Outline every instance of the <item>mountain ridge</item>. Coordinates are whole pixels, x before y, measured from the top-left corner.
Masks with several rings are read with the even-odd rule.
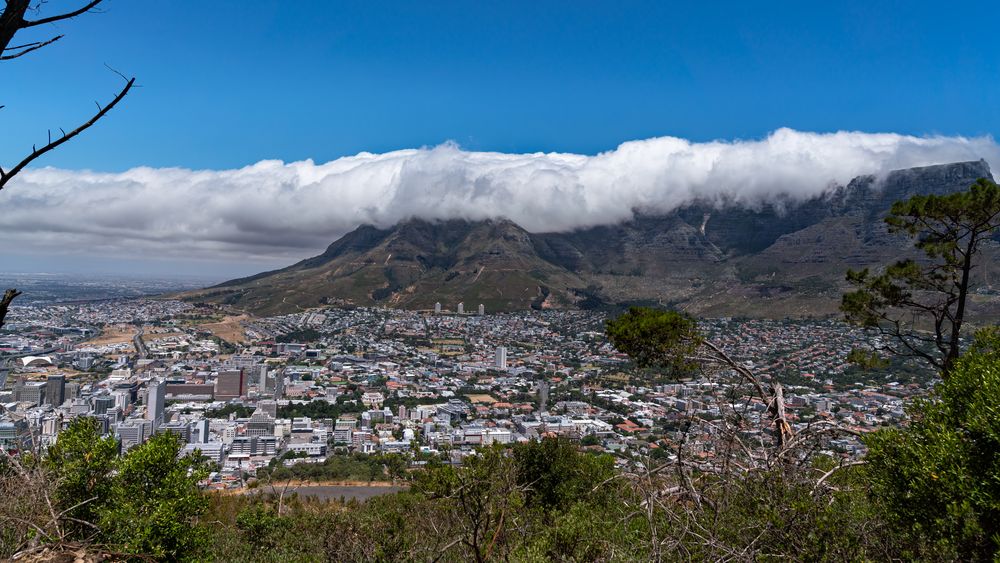
[[[811,316],[835,313],[846,269],[882,264],[910,251],[908,241],[888,233],[880,219],[894,201],[920,193],[944,194],[964,189],[980,177],[993,178],[986,162],[982,160],[899,170],[880,178],[865,175],[805,201],[780,200],[749,208],[734,203],[697,201],[668,213],[652,214],[639,211],[629,221],[564,232],[530,233],[508,219],[430,221],[414,217],[386,229],[364,224],[330,244],[323,253],[283,268],[232,280],[206,289],[184,294],[183,298],[224,303],[258,314],[289,312],[322,305],[379,305],[428,310],[438,301],[451,310],[461,301],[471,310],[481,302],[491,311],[551,307],[566,308],[635,303],[670,305],[701,314],[767,316]]]

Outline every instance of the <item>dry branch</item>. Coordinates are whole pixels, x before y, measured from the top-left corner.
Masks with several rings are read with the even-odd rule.
[[[128,93],[135,83],[135,77],[128,80],[124,87],[109,104],[103,107],[98,105],[99,109],[89,120],[68,133],[57,139],[48,143],[40,148],[36,148],[26,157],[8,171],[0,170],[0,191],[20,171],[38,157],[68,141],[93,125],[115,107]]]
[[[2,327],[9,308],[13,300],[21,294],[21,292],[15,289],[11,288],[5,291],[3,296],[0,300],[0,327]]]

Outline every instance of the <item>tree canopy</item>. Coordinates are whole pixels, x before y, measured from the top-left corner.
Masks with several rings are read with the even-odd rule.
[[[606,333],[608,338],[617,349],[625,353],[640,367],[664,368],[675,374],[686,373],[694,367],[690,359],[702,341],[695,320],[689,316],[675,311],[645,307],[631,307],[624,315],[606,321]]]
[[[967,320],[969,295],[972,284],[971,276],[984,242],[1000,227],[1000,186],[982,177],[967,190],[945,195],[917,195],[894,204],[885,220],[890,232],[906,235],[914,239],[914,246],[926,256],[921,260],[909,258],[895,262],[877,274],[865,269],[859,271],[849,270],[846,278],[856,289],[843,295],[841,309],[849,322],[876,330],[890,338],[889,353],[920,358],[947,376],[960,354],[962,329]]]
[[[909,409],[912,419],[907,427],[880,430],[866,440],[869,449],[865,474],[871,483],[873,497],[883,499],[892,524],[924,550],[908,553],[909,558],[992,560],[1000,551],[1000,410],[997,405],[1000,397],[1000,330],[993,328],[980,331],[970,351],[956,362],[950,375],[930,397],[916,401]]]

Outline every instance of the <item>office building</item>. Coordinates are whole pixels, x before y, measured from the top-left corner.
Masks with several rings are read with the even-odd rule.
[[[216,381],[215,398],[222,401],[239,398],[245,395],[246,389],[246,383],[243,369],[239,369],[220,372]]]
[[[203,444],[209,442],[210,432],[210,421],[206,418],[197,420],[194,424],[194,428],[197,435],[197,442]]]
[[[130,394],[126,391],[116,390],[111,393],[111,396],[114,400],[114,407],[122,411],[124,411],[131,403],[130,398]]]
[[[170,432],[180,437],[183,443],[188,443],[192,441],[192,435],[190,426],[187,423],[179,421],[162,423],[156,431],[157,432]]]
[[[99,396],[93,397],[92,401],[94,414],[99,415],[103,415],[115,407],[115,398],[109,395],[101,395]]]
[[[336,420],[334,432],[334,443],[351,444],[352,442],[352,435],[356,427],[357,421],[354,417],[341,417]]]
[[[42,405],[46,396],[46,382],[38,381],[20,382],[14,389],[14,398],[15,402],[23,402],[30,403],[36,406]]]
[[[65,394],[64,401],[71,400],[79,398],[80,394],[80,384],[76,382],[67,382],[65,386]]]
[[[65,400],[65,392],[66,380],[65,375],[59,374],[54,374],[47,377],[45,397],[45,402],[54,407],[61,406]]]
[[[234,438],[230,446],[230,457],[243,457],[273,455],[277,452],[277,439],[273,436],[262,436],[258,437],[242,436]]]
[[[157,380],[151,380],[147,383],[146,408],[146,419],[150,421],[154,429],[164,422],[165,395],[166,385],[164,381],[156,379]]]
[[[214,396],[215,386],[211,384],[199,383],[167,383],[165,390],[165,397],[169,399],[192,401],[200,400],[201,401],[212,400]]]
[[[269,415],[272,419],[277,417],[277,401],[273,400],[260,400],[257,404],[257,409]]]
[[[245,435],[250,437],[269,436],[274,436],[275,419],[259,407],[251,416],[246,425],[246,430]]]
[[[114,425],[114,434],[120,442],[123,451],[130,449],[135,446],[143,443],[152,434],[152,425],[147,421],[132,420]]]
[[[17,435],[17,429],[14,422],[0,422],[0,450],[7,451],[15,450],[19,448],[19,441]]]

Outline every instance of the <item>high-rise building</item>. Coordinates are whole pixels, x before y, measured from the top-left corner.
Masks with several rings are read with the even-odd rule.
[[[29,381],[17,384],[14,388],[14,398],[15,402],[26,402],[38,406],[42,405],[45,399],[47,382],[37,381]]]
[[[114,407],[115,407],[123,411],[128,408],[131,403],[130,398],[130,393],[127,391],[120,390],[116,390],[111,393],[111,397],[114,399]]]
[[[109,395],[101,395],[93,398],[93,412],[97,415],[103,415],[115,407],[115,398]]]
[[[440,302],[436,302],[434,306],[434,313],[436,314],[440,314],[442,310],[442,306]]]
[[[164,422],[164,414],[166,385],[163,380],[155,379],[147,382],[146,409],[146,419],[151,421],[154,431],[158,426]]]
[[[496,369],[503,371],[507,370],[507,350],[504,346],[500,346],[496,348],[495,357],[495,365]]]
[[[216,381],[215,398],[222,401],[238,398],[244,395],[246,391],[246,383],[243,369],[220,372]]]
[[[478,314],[479,316],[483,316],[485,313],[485,308],[484,304],[479,304],[478,307]]]
[[[74,360],[73,365],[77,368],[85,371],[90,369],[94,366],[95,362],[95,357],[88,355],[81,355]]]
[[[457,313],[460,314],[464,314],[464,303],[460,302],[457,305]]]
[[[172,433],[180,437],[184,444],[192,442],[192,435],[190,426],[187,423],[180,421],[162,423],[156,431],[157,433],[168,432]]]
[[[127,382],[121,382],[114,385],[113,392],[118,392],[125,393],[127,397],[125,404],[126,406],[137,402],[139,397],[139,383],[135,381],[129,381]]]
[[[58,407],[62,405],[65,399],[65,390],[66,382],[65,375],[61,374],[54,374],[47,377],[45,399],[46,402],[54,407]]]
[[[77,382],[67,382],[65,388],[65,395],[64,400],[71,400],[79,398],[81,385]]]
[[[129,422],[125,422],[115,425],[114,430],[114,434],[119,440],[123,450],[127,450],[144,442],[152,433],[152,428],[148,421],[144,421],[130,420]]]
[[[197,439],[198,443],[208,443],[210,435],[210,421],[206,418],[198,419],[194,424],[194,428],[197,435]]]

